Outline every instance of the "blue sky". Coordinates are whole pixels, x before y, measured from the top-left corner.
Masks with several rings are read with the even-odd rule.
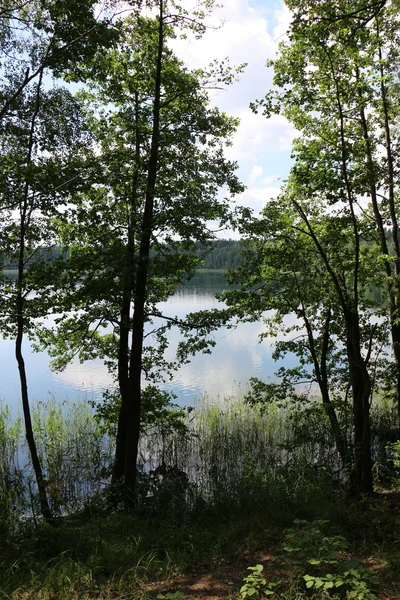
[[[249,64],[239,81],[225,90],[214,93],[213,102],[229,114],[239,117],[241,122],[233,141],[233,146],[227,149],[227,156],[239,163],[239,175],[247,190],[236,200],[240,204],[250,206],[258,213],[269,199],[277,195],[282,181],[288,174],[290,166],[290,152],[294,131],[292,126],[281,116],[275,116],[268,120],[261,115],[254,115],[249,108],[249,103],[264,96],[272,84],[272,69],[265,66],[266,60],[275,56],[279,41],[284,40],[290,20],[289,12],[280,0],[222,0],[223,6],[213,13],[212,22],[217,26],[223,21],[224,25],[217,30],[209,29],[200,41],[178,41],[174,49],[190,67],[205,67],[215,59],[222,60],[229,56],[231,65]]]

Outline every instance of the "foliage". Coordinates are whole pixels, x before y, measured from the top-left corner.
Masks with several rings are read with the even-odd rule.
[[[98,4],[90,0],[72,0],[62,8],[56,3],[46,0],[28,0],[22,4],[6,1],[2,5],[0,17],[0,58],[2,65],[3,84],[0,91],[0,119],[19,108],[22,95],[28,93],[31,85],[36,85],[37,81],[47,71],[58,77],[67,74],[77,76],[79,72],[78,65],[83,60],[91,60],[97,48],[109,46],[117,39],[118,27],[112,24],[116,17],[107,3]]]
[[[175,396],[168,392],[164,391],[153,385],[148,385],[143,389],[142,400],[143,410],[141,422],[141,431],[144,435],[148,432],[153,432],[157,430],[159,435],[164,436],[169,434],[175,432],[185,435],[187,428],[187,416],[194,409],[191,407],[181,407],[173,402]],[[118,390],[109,390],[103,393],[103,402],[90,402],[95,411],[94,417],[98,422],[103,431],[111,435],[115,435],[121,401]]]
[[[329,522],[328,520],[317,520],[312,522],[308,522],[304,520],[296,519],[294,522],[295,528],[285,530],[285,544],[283,547],[286,552],[305,558],[311,557],[308,561],[311,565],[330,564],[337,564],[338,560],[337,553],[344,550],[348,544],[342,536],[336,536],[330,537],[323,534],[323,532]]]
[[[277,59],[269,63],[274,69],[274,87],[253,109],[262,111],[268,117],[274,114],[284,115],[300,133],[293,145],[293,166],[279,198],[268,200],[259,219],[246,214],[239,224],[244,240],[244,263],[230,278],[240,289],[227,292],[224,297],[236,312],[238,319],[265,320],[265,335],[284,334],[276,343],[275,358],[282,358],[289,352],[296,354],[300,365],[294,369],[281,368],[280,373],[285,391],[301,384],[317,385],[344,468],[351,474],[350,481],[354,493],[372,489],[371,433],[369,412],[373,394],[395,387],[400,355],[397,326],[399,247],[396,203],[397,185],[394,176],[397,154],[393,150],[398,134],[398,70],[392,67],[398,62],[398,22],[396,10],[385,3],[355,3],[354,12],[348,13],[346,2],[286,2],[293,13],[287,41],[281,42]],[[336,404],[348,398],[352,401],[354,415],[350,440],[340,421]],[[369,293],[372,285],[387,286],[388,305],[375,304]],[[385,224],[391,226],[392,248],[388,247]],[[387,366],[394,359],[393,369]]]
[[[295,527],[286,530],[283,549],[290,554],[297,556],[308,563],[308,568],[312,567],[316,570],[314,574],[307,574],[303,576],[307,589],[318,590],[330,597],[331,593],[335,594],[344,592],[346,599],[369,600],[376,600],[377,596],[371,591],[371,587],[376,586],[378,582],[377,577],[372,574],[362,565],[354,561],[350,562],[344,562],[340,555],[347,549],[348,543],[342,535],[327,536],[325,530],[329,524],[329,520],[316,520],[312,522],[296,519],[294,523]],[[325,565],[336,566],[334,573],[323,573]]]
[[[378,583],[376,577],[371,576],[365,568],[359,566],[346,570],[341,573],[335,575],[331,574],[315,576],[305,575],[304,580],[308,589],[314,589],[326,592],[329,590],[334,593],[346,589],[346,599],[363,600],[377,600],[377,596],[370,590],[370,585]]]
[[[259,564],[252,567],[247,568],[252,572],[244,578],[244,584],[240,590],[240,595],[243,600],[247,600],[249,598],[259,598],[263,596],[269,596],[274,595],[274,589],[277,585],[276,583],[268,582],[263,575],[263,565]]]
[[[59,369],[77,352],[82,360],[96,356],[106,357],[113,371],[117,362],[123,289],[126,284],[127,245],[126,228],[135,226],[135,238],[130,242],[137,248],[131,258],[133,272],[137,267],[141,212],[143,208],[143,191],[151,135],[148,99],[153,94],[154,74],[154,54],[157,30],[156,21],[141,19],[139,28],[135,19],[125,22],[122,57],[111,51],[96,58],[97,77],[87,81],[96,89],[92,94],[84,92],[92,130],[97,138],[97,147],[88,151],[95,166],[96,186],[87,192],[75,194],[70,210],[59,221],[60,240],[70,248],[69,262],[61,267],[69,269],[64,286],[57,289],[57,301],[80,313],[66,316],[59,323],[57,338],[49,332],[45,343],[50,343]],[[226,211],[226,204],[213,197],[219,186],[227,182],[232,192],[241,190],[234,174],[235,165],[223,158],[222,147],[235,129],[236,121],[207,106],[207,74],[189,71],[168,51],[164,57],[166,73],[164,109],[161,114],[162,134],[159,142],[163,158],[158,167],[154,231],[151,240],[152,252],[145,313],[146,322],[155,320],[154,333],[144,351],[143,368],[148,378],[157,379],[158,364],[167,370],[176,366],[162,359],[166,344],[165,331],[174,324],[180,325],[178,318],[163,324],[163,317],[156,305],[172,294],[178,283],[191,275],[198,264],[195,241],[208,236],[204,228],[204,220],[217,218]],[[132,148],[139,134],[142,157],[138,166]],[[138,177],[140,181],[134,208],[131,193],[132,177]],[[113,77],[114,85],[111,89],[99,76],[105,73]],[[97,106],[99,102],[112,107],[99,113]],[[135,125],[132,121],[132,110],[137,110],[139,120]],[[209,144],[199,146],[198,141],[210,135]],[[138,73],[129,82],[129,69]],[[84,272],[91,272],[91,276],[81,280]],[[135,101],[134,91],[136,85],[139,96]],[[106,325],[113,330],[102,333]],[[167,30],[168,36],[173,36],[173,31]],[[141,44],[144,36],[148,45]],[[118,141],[114,137],[120,131]]]

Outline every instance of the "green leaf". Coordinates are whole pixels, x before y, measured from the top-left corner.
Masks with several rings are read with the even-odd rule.
[[[297,518],[292,522],[297,525],[302,524],[308,524],[308,521],[306,520],[302,520]]]

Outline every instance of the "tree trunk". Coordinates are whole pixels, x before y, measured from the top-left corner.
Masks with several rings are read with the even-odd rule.
[[[346,438],[343,434],[334,406],[332,404],[329,390],[327,368],[327,361],[330,335],[331,307],[328,307],[325,319],[322,344],[320,358],[318,358],[312,327],[303,309],[302,314],[306,327],[307,335],[315,373],[320,390],[322,399],[323,407],[328,418],[333,436],[335,440],[335,444],[340,457],[344,469],[347,470],[350,463],[350,458],[347,445]]]
[[[119,335],[118,362],[118,380],[121,403],[119,413],[116,442],[116,446],[111,483],[114,487],[123,479],[124,471],[125,451],[127,432],[127,416],[128,394],[129,366],[129,358],[128,354],[129,350],[130,314],[131,300],[131,291],[126,285],[123,293],[121,310],[120,314]]]
[[[400,423],[400,326],[397,322],[398,316],[398,305],[400,293],[398,279],[399,246],[398,241],[394,246],[396,260],[392,270],[388,259],[385,262],[386,284],[389,303],[390,329],[391,333],[393,352],[397,369],[396,386],[396,399],[399,425]],[[386,257],[390,256],[386,235],[384,221],[379,207],[377,187],[370,139],[361,90],[359,90],[360,107],[360,117],[366,149],[367,166],[371,200],[379,237],[381,251]],[[398,226],[394,204],[393,164],[390,132],[385,89],[383,81],[383,72],[381,67],[381,93],[385,123],[385,139],[388,163],[389,181],[389,201],[392,225],[392,237],[397,239]],[[357,67],[356,74],[359,81],[359,71]],[[380,62],[382,58],[381,50],[379,51]]]
[[[17,326],[18,330],[16,339],[15,352],[17,362],[20,376],[21,391],[23,411],[25,427],[25,433],[34,471],[38,489],[41,512],[44,518],[49,521],[52,519],[52,516],[47,497],[45,482],[37,450],[33,432],[28,393],[26,371],[22,351],[23,329],[24,324],[23,313],[23,300],[18,292],[17,307]]]
[[[47,497],[45,482],[37,450],[33,432],[29,401],[26,371],[22,351],[22,344],[25,324],[23,286],[25,261],[24,263],[27,228],[31,219],[33,209],[29,205],[29,182],[26,178],[24,186],[24,196],[20,204],[20,222],[18,258],[18,276],[16,284],[17,288],[15,305],[16,313],[17,334],[15,344],[15,354],[18,366],[20,377],[21,391],[26,437],[37,484],[42,515],[47,520],[51,520],[52,516]],[[40,92],[43,73],[41,73],[37,87],[35,108],[31,122],[28,148],[27,165],[31,165],[34,145],[34,138],[35,124],[39,113],[40,103]]]
[[[140,241],[137,271],[135,281],[135,286],[131,344],[129,366],[129,375],[127,383],[126,426],[126,438],[124,464],[124,501],[127,508],[134,503],[137,469],[137,462],[141,417],[141,385],[142,361],[145,315],[145,308],[151,239],[153,224],[155,189],[158,165],[161,85],[162,58],[164,43],[163,0],[160,0],[159,11],[158,47],[153,112],[153,121],[152,138],[147,180],[145,202]]]
[[[347,350],[350,378],[352,388],[353,400],[354,438],[355,456],[353,473],[352,473],[350,494],[356,496],[363,492],[373,492],[371,444],[370,402],[371,386],[370,378],[365,361],[361,354],[360,343],[359,321],[357,313],[346,313],[347,335]]]
[[[123,266],[123,290],[120,317],[120,328],[118,358],[118,378],[121,404],[118,423],[115,458],[113,467],[112,486],[123,481],[125,468],[125,453],[127,442],[127,424],[129,401],[131,396],[129,380],[130,351],[129,338],[131,327],[130,318],[132,297],[135,287],[135,244],[136,214],[138,199],[138,186],[140,167],[141,138],[139,118],[139,95],[136,90],[135,95],[135,158],[128,221],[128,242],[126,256]]]

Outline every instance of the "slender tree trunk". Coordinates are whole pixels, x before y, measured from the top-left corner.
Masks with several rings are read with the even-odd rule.
[[[123,291],[120,318],[120,329],[118,359],[118,378],[121,403],[118,424],[115,457],[112,478],[112,485],[123,481],[125,471],[126,451],[128,432],[129,405],[132,394],[130,383],[130,353],[129,336],[131,329],[130,318],[132,298],[135,286],[134,272],[135,268],[135,231],[136,225],[137,191],[140,167],[140,142],[139,119],[139,99],[138,92],[135,92],[135,162],[132,180],[132,188],[129,214],[128,219],[128,242],[125,261],[123,267]]]
[[[385,79],[384,65],[382,47],[380,41],[380,37],[379,18],[375,19],[377,35],[379,41],[378,52],[380,75],[380,87],[382,108],[385,136],[385,145],[387,161],[388,181],[387,179],[388,193],[388,201],[392,230],[393,247],[395,256],[394,267],[394,278],[388,281],[390,307],[391,329],[393,350],[397,369],[397,406],[399,423],[400,425],[400,325],[398,322],[400,316],[399,312],[400,298],[400,253],[399,228],[396,209],[395,194],[395,182],[394,163],[390,123],[390,118]]]
[[[128,430],[127,424],[129,405],[129,400],[131,396],[129,376],[130,355],[129,336],[131,329],[130,319],[132,299],[135,286],[135,255],[136,249],[135,244],[136,214],[138,198],[138,187],[140,168],[141,139],[139,117],[139,95],[136,90],[135,95],[135,151],[134,158],[135,162],[132,180],[132,187],[128,220],[128,242],[125,261],[123,267],[123,291],[120,318],[120,329],[118,359],[118,378],[121,403],[118,424],[115,457],[112,478],[112,485],[123,481],[125,468],[125,458]]]
[[[320,358],[318,358],[312,327],[305,313],[304,307],[302,309],[304,322],[305,322],[309,346],[313,361],[314,369],[317,381],[321,394],[323,407],[328,418],[337,449],[344,469],[347,470],[350,463],[350,459],[346,439],[343,433],[334,407],[331,401],[328,382],[327,367],[327,360],[330,332],[331,310],[329,306],[326,314]],[[299,285],[298,289],[300,293]]]
[[[320,378],[320,388],[324,407],[331,425],[331,429],[335,439],[336,446],[342,461],[343,469],[348,470],[350,463],[350,459],[346,436],[344,435],[341,427],[334,407],[331,401],[328,383],[327,362],[329,339],[330,334],[329,330],[331,315],[331,310],[329,306],[326,317],[324,331],[323,342],[321,352],[321,357],[319,374]]]
[[[153,113],[153,123],[152,138],[146,190],[145,202],[141,233],[139,253],[135,284],[134,303],[128,387],[127,394],[129,398],[129,403],[127,413],[127,431],[125,451],[124,474],[124,496],[126,507],[132,505],[134,498],[141,417],[141,383],[145,312],[145,305],[152,231],[156,180],[158,166],[161,88],[162,57],[164,45],[163,0],[160,0],[159,13],[158,45]]]
[[[398,244],[394,246],[394,251],[397,258],[393,267],[393,272],[388,259],[385,263],[386,285],[389,303],[390,328],[392,341],[393,352],[397,368],[396,387],[396,396],[399,424],[400,422],[400,326],[397,321],[398,319],[398,307],[400,292],[399,285],[397,277],[393,278],[393,274],[398,272],[398,253],[399,249]],[[377,184],[374,169],[374,163],[372,154],[371,143],[363,102],[361,91],[359,88],[360,110],[360,117],[366,150],[367,166],[371,201],[378,232],[381,250],[384,255],[388,257],[390,254],[387,242],[384,221],[380,209],[378,199]],[[392,223],[392,233],[398,229],[394,203],[393,168],[389,122],[387,113],[386,98],[384,84],[382,81],[381,86],[381,90],[385,119],[385,136],[388,160],[389,182],[389,203],[391,207]],[[356,72],[357,80],[359,80],[359,71],[357,67]],[[380,61],[382,59],[381,51],[379,52]],[[381,78],[383,77],[382,66],[381,67]]]
[[[118,362],[118,379],[120,396],[121,402],[118,421],[115,453],[111,483],[114,486],[122,480],[124,473],[125,449],[127,434],[127,420],[128,400],[127,395],[128,391],[129,369],[129,342],[130,320],[131,296],[131,291],[126,285],[123,293],[121,310],[120,314],[119,337]]]
[[[371,439],[370,408],[369,404],[371,392],[371,383],[365,359],[362,357],[359,315],[357,307],[357,293],[352,302],[345,293],[325,251],[303,209],[299,203],[293,200],[293,204],[306,225],[310,235],[325,265],[337,292],[338,298],[345,321],[346,329],[346,345],[353,398],[353,418],[355,442],[355,465],[351,479],[350,494],[357,495],[362,491],[368,492],[373,490],[371,451]],[[358,272],[355,268],[355,277]]]
[[[371,392],[371,383],[366,362],[362,356],[359,311],[359,284],[360,261],[360,237],[357,216],[354,209],[354,196],[348,172],[348,154],[345,133],[345,118],[342,105],[340,89],[336,74],[332,64],[332,73],[335,83],[337,104],[340,126],[341,154],[342,172],[353,229],[355,250],[353,274],[353,297],[347,298],[347,294],[343,295],[344,303],[342,307],[346,325],[346,341],[350,378],[352,384],[354,429],[355,455],[354,475],[351,482],[351,493],[369,492],[373,490],[371,450],[371,430],[369,405]]]
[[[15,344],[15,353],[20,376],[21,391],[26,437],[37,484],[42,515],[46,520],[51,520],[52,516],[47,497],[45,481],[34,437],[30,410],[26,371],[22,352],[25,318],[25,311],[23,291],[25,247],[27,230],[33,209],[29,205],[29,196],[30,186],[26,178],[24,189],[24,196],[20,206],[20,222],[18,264],[17,290],[15,307],[16,313],[17,334]],[[34,135],[36,120],[39,114],[40,102],[40,92],[43,73],[41,73],[37,87],[36,103],[31,122],[28,148],[27,165],[31,164],[34,145]]]
[[[17,306],[17,334],[15,346],[15,353],[20,376],[21,393],[26,437],[38,488],[40,506],[43,517],[47,520],[51,520],[52,516],[47,497],[45,480],[43,474],[40,461],[37,450],[33,432],[28,393],[27,381],[25,365],[22,352],[22,345],[24,324],[23,309],[23,300],[20,293],[18,293]]]

